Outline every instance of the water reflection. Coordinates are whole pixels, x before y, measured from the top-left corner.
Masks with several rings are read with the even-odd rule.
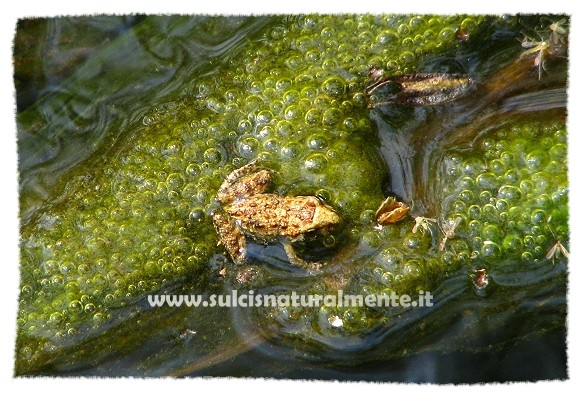
[[[35,76],[28,76],[24,71],[35,70],[24,61],[33,55],[15,53],[18,80],[48,82],[31,96],[30,105],[17,114],[21,205],[21,215],[25,221],[49,197],[60,188],[56,184],[60,177],[98,151],[105,153],[117,150],[128,137],[120,137],[129,127],[138,125],[148,110],[163,102],[176,98],[189,76],[193,76],[195,69],[200,76],[212,72],[208,60],[220,58],[230,48],[238,47],[247,35],[266,26],[271,21],[267,18],[240,17],[228,18],[211,18],[200,16],[161,16],[143,21],[143,17],[130,18],[97,16],[85,18],[58,18],[38,21],[33,30],[42,41],[38,47],[53,56],[45,63],[41,56],[41,71]],[[20,23],[16,42],[26,42],[32,23],[26,20]],[[68,64],[67,71],[57,67]],[[78,41],[80,34],[84,39]],[[96,36],[96,30],[102,33]],[[22,100],[22,109],[26,101]]]

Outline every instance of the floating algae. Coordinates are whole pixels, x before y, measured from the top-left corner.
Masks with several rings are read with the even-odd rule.
[[[453,255],[453,250],[462,240],[462,231],[456,228],[457,239],[446,242],[447,251],[438,251],[439,235],[412,233],[413,220],[404,219],[399,225],[373,231],[374,212],[385,197],[381,187],[387,172],[379,152],[379,142],[368,111],[369,98],[364,91],[370,82],[368,73],[375,64],[391,75],[417,72],[424,57],[462,45],[454,33],[463,28],[473,35],[485,18],[461,16],[289,16],[277,19],[262,36],[229,54],[212,74],[192,76],[181,85],[181,95],[152,110],[143,118],[144,126],[131,130],[115,151],[97,152],[88,162],[72,170],[57,200],[42,205],[21,228],[21,292],[18,322],[17,373],[33,373],[62,361],[85,361],[83,352],[72,360],[59,357],[66,349],[86,346],[96,338],[94,350],[100,350],[111,335],[117,337],[116,327],[147,313],[151,322],[169,309],[144,310],[146,294],[187,291],[217,292],[240,280],[243,292],[253,287],[272,293],[297,291],[327,293],[338,288],[361,293],[392,291],[413,293],[434,288],[443,278],[464,266],[478,248],[468,242],[466,255]],[[332,265],[321,275],[310,277],[287,265],[279,254],[263,265],[251,258],[251,267],[241,271],[230,267],[226,279],[219,278],[217,260],[223,258],[209,214],[219,206],[213,198],[228,173],[256,158],[275,171],[275,192],[285,195],[318,195],[334,207],[343,219],[343,226],[326,245]],[[277,335],[292,334],[347,349],[364,345],[363,338],[384,325],[397,313],[365,308],[323,309],[262,308],[243,323],[261,321]],[[117,347],[133,347],[128,338],[113,341]],[[166,321],[183,319],[177,315],[161,315]],[[355,273],[357,264],[366,265],[360,273]]]
[[[462,146],[451,145],[436,150],[430,157],[439,156],[431,170],[434,185],[429,197],[425,222],[418,225],[413,219],[400,222],[397,228],[379,227],[373,218],[354,228],[359,244],[337,258],[336,265],[325,271],[326,277],[292,282],[283,274],[272,273],[269,284],[264,270],[256,269],[259,279],[242,287],[243,295],[250,289],[278,295],[294,290],[299,294],[338,297],[341,291],[349,300],[336,302],[316,301],[313,306],[284,305],[270,308],[239,309],[244,330],[260,332],[280,346],[278,355],[328,357],[346,364],[357,362],[352,352],[361,351],[361,360],[404,357],[427,346],[426,325],[450,329],[450,319],[468,311],[462,308],[467,298],[487,298],[486,306],[477,310],[479,322],[490,319],[497,323],[525,300],[534,301],[533,291],[547,291],[565,295],[564,280],[568,242],[568,199],[566,154],[566,129],[562,112],[563,102],[551,110],[494,118],[492,127],[472,130],[476,139],[464,141]],[[545,331],[564,327],[565,307],[552,298],[543,303],[547,316],[541,321]],[[477,342],[476,329],[471,329],[468,339],[447,338],[435,347],[477,351],[491,348]],[[396,296],[396,304],[404,293],[411,297],[406,306],[367,305],[367,297]],[[433,291],[434,309],[425,306],[425,291]],[[293,349],[287,352],[283,349],[284,341],[289,341]],[[550,322],[548,310],[560,317]],[[391,334],[395,336],[384,345],[379,343]],[[466,298],[458,303],[455,298],[463,294]],[[370,353],[363,352],[376,346]]]

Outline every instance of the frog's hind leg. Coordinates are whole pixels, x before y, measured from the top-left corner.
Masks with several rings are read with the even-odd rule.
[[[234,170],[227,176],[222,185],[220,189],[227,188],[234,183],[243,176],[251,173],[261,168],[259,160],[256,159],[239,168]]]
[[[287,256],[291,264],[299,267],[304,268],[310,271],[316,271],[320,269],[323,264],[319,262],[309,262],[301,258],[296,254],[292,244],[289,240],[283,240],[283,246],[285,250]]]
[[[242,230],[235,221],[230,218],[223,212],[216,212],[212,214],[213,222],[218,235],[219,235],[220,239],[219,245],[223,245],[235,264],[240,265],[245,263],[246,257],[246,238]]]
[[[220,187],[216,198],[223,203],[227,203],[240,196],[245,196],[264,192],[272,180],[270,172],[259,165],[259,161],[257,160],[235,170],[228,175]]]

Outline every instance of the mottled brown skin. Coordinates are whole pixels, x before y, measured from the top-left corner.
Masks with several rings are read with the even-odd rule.
[[[220,241],[236,264],[243,264],[246,259],[246,236],[258,241],[266,241],[284,237],[284,247],[289,259],[292,264],[311,269],[319,268],[320,263],[309,263],[298,257],[292,247],[291,242],[303,239],[308,232],[325,229],[339,223],[340,219],[333,209],[322,203],[316,196],[296,196],[290,197],[269,193],[264,193],[271,181],[271,176],[268,170],[258,170],[259,164],[255,161],[232,172],[226,179],[218,191],[217,199],[224,205],[222,209],[213,213],[213,219]]]
[[[294,239],[299,238],[301,234],[329,225],[334,220],[327,218],[315,217],[321,206],[323,206],[317,198],[312,196],[282,197],[275,194],[255,194],[234,200],[223,209],[229,216],[236,220],[244,230],[263,237],[285,236]]]

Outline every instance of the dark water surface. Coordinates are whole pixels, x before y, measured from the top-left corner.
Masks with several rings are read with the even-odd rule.
[[[75,351],[90,353],[70,363],[68,355],[34,374],[69,376],[220,376],[453,383],[557,379],[567,379],[566,320],[567,263],[560,256],[545,266],[521,270],[514,267],[492,278],[486,294],[480,295],[471,283],[470,271],[448,277],[433,293],[438,304],[432,309],[416,309],[365,336],[338,339],[315,335],[291,339],[269,334],[253,309],[240,308],[226,309],[167,308],[154,315],[144,302],[128,309],[129,318],[142,319],[141,328],[151,331],[133,343],[133,328],[117,327],[106,339],[121,339],[120,352],[94,351],[90,347],[106,343],[98,338],[81,342]],[[280,21],[280,17],[136,16],[107,16],[20,21],[15,42],[15,78],[17,91],[21,221],[25,224],[45,202],[58,195],[60,176],[99,153],[115,153],[125,133],[145,123],[145,115],[183,95],[182,85],[194,76],[216,74],[226,55]],[[435,182],[444,154],[465,142],[475,142],[483,124],[499,124],[499,118],[521,116],[537,112],[565,121],[566,103],[566,63],[553,64],[539,81],[534,74],[526,74],[524,79],[513,81],[517,67],[507,68],[521,51],[520,41],[542,18],[504,17],[492,33],[492,44],[486,48],[467,47],[429,59],[420,67],[422,72],[468,73],[482,83],[469,97],[450,104],[422,108],[390,107],[372,111],[370,116],[378,130],[383,161],[390,166],[384,190],[410,204],[414,214],[424,214],[427,209],[439,207]],[[271,248],[252,248],[252,257],[272,258]],[[276,266],[273,277],[283,278]],[[499,84],[509,79],[511,84]]]

